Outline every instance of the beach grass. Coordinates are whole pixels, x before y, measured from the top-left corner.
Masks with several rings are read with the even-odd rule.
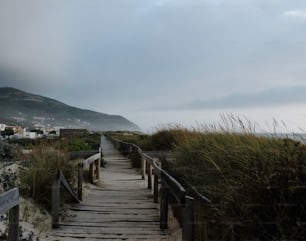
[[[294,140],[284,136],[280,138],[277,132],[262,135],[255,132],[255,126],[251,122],[230,116],[223,119],[222,124],[214,125],[207,125],[189,129],[173,125],[159,130],[155,133],[146,138],[152,149],[157,150],[172,150],[175,158],[170,161],[164,161],[163,165],[169,173],[179,180],[187,182],[211,200],[211,204],[203,205],[198,209],[197,222],[206,224],[205,229],[209,230],[206,236],[213,240],[303,240],[305,236],[306,170],[306,146],[300,141]]]

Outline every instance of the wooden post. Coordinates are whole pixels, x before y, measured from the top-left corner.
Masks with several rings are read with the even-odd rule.
[[[58,173],[53,183],[52,188],[52,228],[58,228],[59,226],[59,216],[60,198],[60,184],[59,173]]]
[[[141,169],[142,179],[145,180],[146,168],[146,160],[142,155]]]
[[[101,159],[99,158],[95,161],[96,169],[96,179],[99,180],[100,178],[100,167]]]
[[[83,176],[83,163],[79,163],[78,166],[78,194],[77,192],[78,196],[78,199],[81,200],[82,200],[82,192]]]
[[[9,226],[8,237],[8,241],[18,241],[19,239],[19,205],[16,206],[9,210]]]
[[[16,205],[16,206],[10,209],[9,212],[9,226],[8,237],[8,241],[18,241],[19,239],[19,205]]]
[[[7,241],[18,241],[19,239],[19,190],[18,188],[14,188],[0,194],[0,213],[4,213],[9,212],[8,216],[9,224],[8,237]]]
[[[159,179],[158,175],[154,173],[154,187],[153,191],[154,197],[153,195],[154,199],[154,203],[158,203],[158,183]]]
[[[160,228],[163,229],[167,229],[168,227],[168,206],[169,192],[168,188],[166,188],[162,183],[161,192],[160,210]]]
[[[186,196],[185,199],[185,206],[183,216],[184,217],[183,222],[183,241],[193,241],[195,240],[194,229],[194,200],[192,197],[188,196]]]
[[[94,165],[95,164],[91,163],[89,165],[89,181],[92,185],[94,182]]]
[[[152,168],[151,164],[148,164],[148,174],[147,172],[148,178],[148,189],[152,190]]]

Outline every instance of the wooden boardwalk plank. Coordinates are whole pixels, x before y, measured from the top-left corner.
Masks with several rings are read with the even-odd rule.
[[[101,179],[97,186],[91,186],[87,198],[79,204],[72,205],[67,216],[60,222],[60,228],[52,230],[50,236],[55,240],[59,240],[63,239],[71,241],[81,240],[85,241],[90,240],[152,240],[168,240],[168,233],[159,229],[159,214],[157,204],[154,204],[151,192],[146,187],[146,183],[141,179],[139,174],[131,166],[131,162],[120,154],[104,136],[100,142],[102,143],[103,157],[107,163],[106,167],[101,172]]]

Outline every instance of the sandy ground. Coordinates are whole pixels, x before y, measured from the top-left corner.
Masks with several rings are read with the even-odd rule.
[[[28,200],[23,199],[25,198],[20,197],[20,224],[22,232],[22,237],[24,238],[33,237],[32,240],[37,240],[37,236],[40,240],[46,240],[46,234],[50,228],[51,226],[51,216],[45,211],[39,208],[35,205],[34,205],[32,201]],[[7,221],[6,220],[0,223],[0,230],[3,231],[6,229],[7,225]]]
[[[19,200],[20,204],[20,213],[19,211],[20,219],[20,225],[22,233],[22,238],[28,240],[39,241],[48,240],[46,237],[47,233],[51,227],[51,217],[49,213],[43,209],[35,205],[33,201],[29,199],[25,199],[21,196]],[[0,234],[5,232],[7,230],[8,222],[7,218],[7,214],[0,214]],[[2,166],[0,170],[1,173],[10,171],[14,173],[18,172],[19,164],[15,163],[7,166]],[[0,193],[5,191],[1,187]]]

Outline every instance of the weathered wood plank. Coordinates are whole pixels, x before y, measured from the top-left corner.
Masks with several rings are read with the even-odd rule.
[[[102,210],[96,209],[72,209],[70,210],[76,211],[83,212],[81,211],[86,212],[90,214],[92,213],[103,214],[124,214],[122,215],[129,214],[133,214],[137,212],[138,213],[141,215],[151,214],[153,212],[157,212],[157,209],[131,209],[133,210],[127,209],[109,210],[109,208],[106,208]]]
[[[111,222],[115,224],[117,222],[140,222],[138,223],[147,222],[154,222],[158,223],[159,219],[158,217],[152,218],[148,217],[148,218],[137,219],[133,218],[117,217],[109,217],[104,219],[100,218],[92,218],[89,216],[85,217],[81,217],[83,218],[78,217],[70,218],[65,218],[65,220],[63,220],[63,224],[67,223],[76,222],[82,223],[87,222],[95,222],[106,223]],[[103,216],[102,214],[101,216]]]
[[[133,208],[140,209],[156,209],[156,205],[152,203],[128,203],[120,202],[122,203],[117,202],[111,203],[113,202],[106,203],[100,202],[102,203],[86,203],[86,205],[81,205],[77,206],[75,205],[71,206],[72,208],[79,207],[86,207],[91,208],[89,207],[104,208],[109,208],[114,207],[117,209],[135,209]]]
[[[133,222],[135,221],[127,222],[120,222],[116,221],[116,225],[115,228],[121,227],[124,228],[132,228],[130,227],[136,228],[134,227],[141,228],[149,228],[155,230],[158,225],[158,221],[152,222]],[[91,221],[91,222],[82,223],[82,224],[78,222],[70,222],[69,224],[65,223],[64,223],[60,226],[63,228],[72,226],[79,227],[96,227],[100,228],[105,227],[114,227],[114,226],[113,222],[98,222],[100,221],[95,222]]]
[[[134,239],[130,238],[122,239],[123,238],[114,237],[110,238],[106,237],[94,238],[90,238],[90,240],[85,238],[82,239],[78,238],[74,238],[68,237],[69,241],[78,241],[82,240],[91,241],[98,241],[105,240],[110,241],[108,240],[115,241],[123,241],[121,240],[127,241],[131,241],[140,240],[138,241],[145,240],[153,241],[168,240],[166,239],[159,239],[161,238],[151,239],[135,238]],[[55,237],[55,239],[56,241],[60,241],[59,238],[60,237]]]
[[[98,235],[70,235],[72,236],[66,235],[57,235],[55,240],[62,240],[57,238],[63,237],[61,238],[69,238],[69,241],[78,241],[83,240],[90,241],[105,240],[110,241],[118,240],[123,241],[121,240],[128,241],[135,241],[137,240],[142,241],[146,240],[151,241],[156,241],[167,240],[167,238],[166,237],[162,237],[159,235],[153,235],[155,236],[150,235],[144,236],[146,235],[137,236],[133,235],[135,236],[122,237],[122,235],[102,235],[104,236]]]
[[[75,227],[69,226],[71,227],[66,227],[62,229],[58,229],[56,233],[60,234],[61,233],[66,233],[82,234],[86,233],[97,234],[131,234],[136,235],[134,234],[140,235],[147,234],[145,235],[158,234],[164,235],[164,234],[161,230],[157,229],[150,229],[150,230],[146,228],[136,228],[138,227],[132,228],[128,228],[120,227],[120,229],[117,228],[119,227],[104,227],[102,231],[101,228],[93,227],[85,227],[87,228],[81,227]]]
[[[121,240],[125,240],[128,238],[132,239],[131,238],[135,239],[135,238],[139,239],[141,238],[144,240],[151,240],[151,238],[166,238],[166,235],[165,235],[158,233],[139,233],[134,234],[130,233],[91,233],[87,232],[81,233],[76,233],[72,231],[70,232],[64,233],[56,233],[56,236],[65,237],[82,238],[86,238],[86,240],[92,240],[88,238],[107,238],[111,239],[116,238],[120,238],[121,236]]]
[[[99,227],[112,226],[116,226],[116,228],[118,223],[118,227],[124,226],[129,227],[127,226],[140,227],[154,227],[156,228],[159,224],[159,220],[151,221],[153,220],[145,221],[131,221],[129,222],[117,220],[113,221],[112,220],[106,221],[96,220],[90,220],[87,222],[83,222],[79,220],[75,219],[69,222],[61,223],[61,227],[70,226],[77,226],[81,227],[86,226],[94,226]]]
[[[18,205],[19,205],[19,190],[18,188],[14,188],[10,190],[1,194],[0,195],[0,214],[5,213],[10,209]]]

